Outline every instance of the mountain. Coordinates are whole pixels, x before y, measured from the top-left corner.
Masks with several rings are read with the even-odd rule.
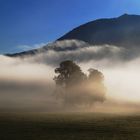
[[[140,44],[140,16],[138,15],[131,15],[125,14],[121,16],[116,18],[106,19],[101,19],[93,21],[90,22],[80,26],[67,33],[67,34],[58,39],[59,40],[72,39],[76,39],[84,41],[94,45],[101,45],[105,44],[112,45],[127,47],[131,47],[136,46],[137,48]]]
[[[17,56],[34,55],[38,53],[44,52],[53,49],[51,50],[59,51],[74,50],[80,47],[86,47],[90,45],[105,45],[103,44],[114,45],[119,47],[132,48],[139,48],[140,44],[140,16],[138,15],[131,15],[125,14],[121,16],[116,18],[103,19],[99,19],[94,21],[89,22],[78,27],[69,32],[54,42],[46,45],[39,49],[36,49],[19,53],[13,54],[5,54],[8,56],[15,57]]]

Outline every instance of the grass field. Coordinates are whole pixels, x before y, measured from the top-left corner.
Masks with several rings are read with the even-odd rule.
[[[140,140],[140,115],[116,115],[102,114],[88,113],[84,114],[80,113],[68,114],[47,114],[43,113],[45,114],[23,114],[1,114],[0,117],[0,140]]]

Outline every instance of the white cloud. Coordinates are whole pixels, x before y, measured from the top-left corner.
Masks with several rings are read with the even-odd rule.
[[[104,73],[105,79],[105,83],[107,87],[108,91],[107,96],[107,101],[111,100],[117,100],[123,102],[135,102],[135,103],[140,101],[140,92],[139,81],[140,77],[139,74],[140,68],[139,66],[140,62],[140,58],[138,54],[136,59],[135,52],[129,51],[123,48],[119,48],[116,46],[112,46],[104,45],[102,46],[92,46],[84,47],[80,48],[80,47],[75,50],[57,51],[52,50],[32,56],[29,56],[25,58],[12,58],[0,56],[0,66],[1,64],[0,73],[0,106],[7,107],[11,107],[15,108],[16,106],[26,108],[30,107],[39,108],[44,108],[48,111],[49,110],[59,110],[62,105],[62,100],[55,98],[53,93],[54,91],[54,84],[53,80],[54,72],[55,67],[63,60],[70,59],[76,61],[81,67],[84,72],[86,72],[88,68],[94,68],[98,69]],[[65,45],[70,42],[65,43],[59,43],[60,48],[65,46],[69,47],[69,45]],[[136,52],[140,52],[137,49]],[[113,107],[113,104],[110,105]]]
[[[35,49],[37,49],[46,45],[46,43],[38,43],[40,44],[28,45],[19,45],[15,48],[17,48],[21,51],[25,51]]]

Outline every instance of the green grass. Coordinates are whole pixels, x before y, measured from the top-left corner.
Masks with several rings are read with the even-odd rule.
[[[92,113],[86,114],[52,114],[44,114],[46,113],[38,115],[36,114],[25,114],[27,115],[19,114],[1,114],[0,117],[0,140],[140,140],[140,116],[138,115],[125,115],[121,116],[117,115],[99,114]]]

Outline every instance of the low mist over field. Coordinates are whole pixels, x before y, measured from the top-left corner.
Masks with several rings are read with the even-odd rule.
[[[0,66],[1,64],[0,73],[0,109],[3,111],[13,110],[22,111],[41,111],[52,112],[61,111],[59,112],[68,111],[86,111],[109,112],[135,112],[139,111],[140,103],[140,89],[139,82],[140,78],[139,74],[140,68],[139,64],[140,62],[140,58],[137,49],[127,50],[126,48],[108,45],[97,46],[83,45],[83,41],[81,45],[77,40],[77,46],[84,46],[82,47],[77,47],[74,51],[73,49],[69,49],[71,41],[60,41],[55,48],[56,49],[51,49],[44,52],[39,52],[35,55],[28,56],[20,58],[21,57],[14,57],[0,56]],[[60,62],[66,60],[72,60],[76,62],[87,75],[88,73],[87,69],[92,68],[99,69],[104,75],[104,83],[107,89],[104,102],[101,102],[96,94],[87,94],[83,96],[83,93],[76,95],[70,92],[69,96],[70,102],[68,107],[64,100],[64,95],[58,92],[55,85],[53,78],[55,76],[54,69],[58,66]],[[95,98],[95,102],[91,104],[91,98]],[[76,106],[73,105],[73,100],[77,102]],[[68,46],[66,50],[62,50],[64,46]],[[56,47],[63,47],[58,51]]]

